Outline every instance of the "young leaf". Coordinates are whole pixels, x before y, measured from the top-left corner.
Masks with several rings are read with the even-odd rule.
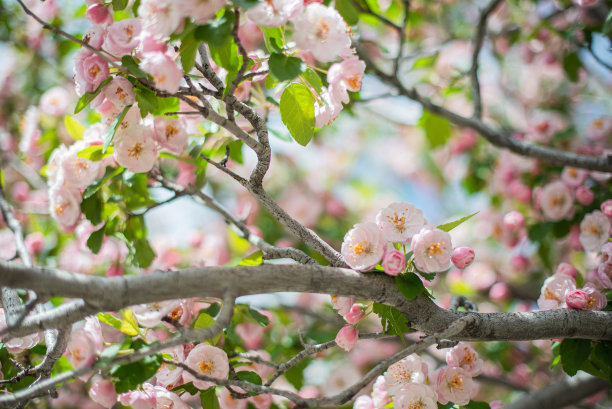
[[[93,232],[87,240],[87,245],[90,250],[95,254],[96,254],[100,251],[104,236],[104,232],[105,226],[102,226],[101,228]]]
[[[112,141],[117,130],[119,126],[125,117],[128,111],[132,105],[128,105],[122,110],[111,124],[108,129],[103,146],[102,153],[105,153],[107,149]]]
[[[181,41],[179,52],[181,60],[181,64],[184,72],[187,73],[194,67],[197,50],[200,42],[195,39],[192,31],[188,36],[184,37]]]
[[[451,129],[450,122],[445,118],[438,116],[427,111],[423,111],[423,114],[419,121],[419,125],[423,128],[430,148],[434,148],[441,145],[444,145],[450,137],[451,133]]]
[[[112,0],[113,10],[115,11],[119,11],[125,9],[128,3],[128,0]]]
[[[280,53],[272,53],[269,59],[269,68],[270,72],[277,80],[282,81],[292,80],[304,72],[307,66],[301,58],[295,57],[288,57]]]
[[[236,373],[238,379],[244,381],[252,383],[258,385],[262,386],[262,381],[260,377],[257,373],[250,371],[241,371]]]
[[[256,251],[247,257],[241,260],[238,265],[245,266],[259,265],[263,263],[263,255],[262,251]]]
[[[157,97],[156,92],[146,87],[139,82],[136,82],[134,89],[135,99],[138,105],[142,119],[143,118],[150,113],[155,114],[159,107],[158,106],[160,98]]]
[[[121,58],[121,65],[125,68],[133,75],[140,78],[146,78],[149,76],[144,71],[140,69],[136,61],[131,55],[126,55]]]
[[[102,153],[103,145],[92,145],[77,153],[77,156],[87,159],[91,161],[99,161],[113,154],[114,150],[112,146],[107,149],[105,153]]]
[[[155,257],[155,253],[146,239],[139,239],[133,243],[134,249],[134,261],[136,266],[142,268],[146,268],[150,266],[153,261]]]
[[[256,310],[251,308],[248,309],[248,310],[250,314],[257,323],[263,327],[265,327],[269,325],[269,318]]]
[[[591,351],[591,341],[584,339],[572,339],[566,338],[561,342],[560,349],[561,362],[564,370],[569,376],[574,376],[589,356]]]
[[[75,119],[73,117],[66,115],[68,116],[64,116],[63,121],[65,127],[67,131],[74,140],[81,140],[84,132],[85,131],[85,127]]]
[[[111,81],[112,77],[110,76],[104,80],[94,91],[87,92],[80,97],[75,107],[75,114],[81,111],[93,101],[98,95],[105,86]]]
[[[121,328],[121,323],[122,321],[111,314],[103,312],[99,312],[97,315],[98,319],[102,322],[107,324],[118,330]]]
[[[373,303],[372,311],[380,317],[383,328],[383,332],[399,336],[404,344],[405,342],[403,335],[406,332],[410,329],[408,320],[400,311],[393,307],[378,303]]]
[[[156,354],[151,356],[148,356],[139,361],[131,363],[116,366],[111,369],[110,374],[113,378],[113,382],[117,393],[124,393],[130,390],[136,389],[145,381],[155,375],[159,368],[163,362],[163,358],[161,354]]]
[[[396,284],[399,290],[404,296],[406,299],[411,300],[415,299],[417,296],[425,292],[425,288],[421,281],[417,275],[413,273],[406,274],[401,274],[396,276],[395,279]]]
[[[120,326],[119,330],[124,333],[128,335],[133,336],[139,335],[140,331],[139,330],[138,323],[131,309],[126,309],[122,311],[123,319]]]
[[[309,89],[304,84],[292,83],[284,91],[281,97],[280,104],[280,112],[282,120],[295,140],[303,146],[306,146],[314,135],[315,116],[314,115],[314,99]]]
[[[302,75],[302,78],[319,94],[321,90],[323,85],[321,79],[317,73],[311,68],[307,68]]]
[[[93,195],[81,201],[81,210],[88,220],[94,225],[101,223],[101,215],[103,208],[103,202],[99,195]]]
[[[202,408],[211,409],[220,409],[220,405],[218,399],[216,395],[216,390],[214,386],[200,393],[200,397]]]
[[[200,329],[209,327],[213,325],[215,321],[214,320],[210,315],[204,312],[200,312],[200,313],[198,317],[194,323],[193,326],[194,329]]]
[[[448,232],[455,228],[475,215],[479,213],[478,211],[467,216],[461,218],[452,222],[451,222],[437,226],[438,229]]]
[[[348,25],[352,26],[358,23],[359,19],[358,11],[353,4],[351,0],[335,0],[335,7],[336,9],[344,19]]]

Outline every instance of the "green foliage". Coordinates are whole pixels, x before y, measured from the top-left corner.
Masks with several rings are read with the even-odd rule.
[[[307,145],[314,135],[315,118],[314,113],[314,99],[310,91],[304,84],[294,83],[288,86],[284,91],[281,97],[280,104],[280,112],[282,121],[286,125],[294,140],[303,146]]]
[[[198,329],[207,328],[213,325],[215,321],[210,315],[204,312],[200,312],[198,316],[193,325],[193,329]]]
[[[565,339],[561,342],[560,349],[561,363],[564,370],[569,376],[574,376],[588,358],[591,351],[591,341],[583,339]]]
[[[424,110],[419,122],[419,124],[423,129],[430,148],[432,149],[445,144],[451,136],[451,127],[450,123],[447,119],[431,113],[428,111]]]
[[[97,317],[100,321],[109,325],[118,330],[121,328],[121,320],[117,318],[113,315],[109,313],[101,312],[97,313]]]
[[[138,78],[148,78],[147,73],[140,69],[137,61],[130,55],[126,55],[121,58],[121,65],[126,69],[133,75]]]
[[[445,224],[439,225],[436,227],[439,229],[448,232],[452,230],[463,223],[468,220],[472,217],[479,213],[480,212],[476,212],[469,215],[456,220]]]
[[[76,104],[74,112],[75,114],[81,111],[91,103],[98,95],[105,86],[111,81],[112,77],[107,77],[95,90],[91,92],[87,92],[80,97]]]
[[[359,20],[359,15],[357,10],[351,0],[335,0],[335,8],[344,19],[348,25],[352,26],[357,24]]]
[[[306,71],[306,64],[301,58],[295,57],[288,57],[281,53],[273,52],[268,60],[270,73],[279,81],[284,81],[291,80],[297,77]]]
[[[263,252],[261,251],[256,251],[240,261],[239,265],[243,266],[247,266],[260,265],[263,263]]]
[[[394,335],[399,335],[403,343],[406,343],[403,334],[410,329],[408,320],[400,311],[393,307],[374,302],[373,304],[372,311],[380,317],[384,333]]]
[[[250,371],[241,371],[236,373],[238,379],[244,381],[252,383],[258,385],[262,386],[262,381],[258,374],[254,372]]]
[[[127,4],[128,4],[128,0],[112,0],[112,4],[114,12],[115,11],[120,11],[126,8]]]
[[[88,248],[95,254],[96,254],[100,251],[102,244],[104,236],[105,225],[104,224],[101,228],[93,232],[87,240],[86,244],[87,244]]]
[[[249,308],[248,311],[251,316],[257,323],[263,327],[265,327],[269,325],[270,324],[269,319],[268,317],[260,313],[256,310],[252,308]]]
[[[571,53],[567,54],[563,57],[563,68],[568,78],[573,82],[578,82],[578,74],[579,70],[582,65],[577,53],[572,51]]]
[[[93,225],[97,225],[102,222],[101,214],[103,207],[103,201],[100,194],[96,194],[84,199],[81,203],[81,210],[86,217]]]
[[[422,282],[416,274],[412,273],[407,273],[405,274],[400,274],[395,277],[395,281],[397,286],[399,290],[402,294],[408,300],[414,300],[418,296],[427,291],[422,283]]]
[[[114,120],[109,127],[105,137],[102,153],[105,153],[107,149],[112,141],[117,130],[119,126],[125,117],[127,113],[132,106],[133,105],[128,105],[120,112]]]
[[[145,381],[155,375],[163,362],[162,354],[156,354],[154,355],[148,356],[139,361],[115,366],[110,370],[110,374],[113,378],[112,381],[115,386],[116,393],[124,393],[128,391],[136,389]]]
[[[216,392],[215,386],[208,389],[200,393],[200,399],[202,408],[211,409],[220,409],[220,406]]]
[[[107,148],[106,152],[102,153],[103,145],[91,145],[77,153],[77,156],[94,162],[99,161],[113,154],[114,150],[112,146]]]

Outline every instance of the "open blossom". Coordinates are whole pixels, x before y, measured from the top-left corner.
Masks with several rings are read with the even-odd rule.
[[[356,328],[351,325],[345,325],[337,334],[335,340],[338,346],[339,346],[347,352],[351,350],[355,345],[358,338],[358,332]]]
[[[82,199],[79,191],[75,189],[60,185],[54,185],[49,191],[49,206],[51,215],[64,230],[68,230],[74,227],[77,223],[81,214],[80,206]]]
[[[138,125],[122,136],[119,142],[116,143],[113,154],[117,162],[120,165],[135,173],[142,173],[147,172],[152,169],[157,159],[157,151],[153,135],[153,131],[149,128],[142,125]]]
[[[328,62],[334,60],[344,51],[350,47],[351,41],[346,23],[340,15],[334,8],[325,6],[321,4],[314,3],[308,5],[305,9],[303,14],[297,17],[294,21],[295,30],[294,39],[299,48],[310,51],[317,60],[323,62]]]
[[[460,343],[449,350],[446,354],[446,361],[449,366],[462,367],[470,376],[474,377],[481,374],[482,372],[484,362],[478,356],[475,350],[469,345],[464,343]]]
[[[438,371],[435,383],[439,402],[445,404],[450,401],[459,405],[465,405],[469,403],[473,390],[473,382],[471,377],[464,369],[457,367],[447,367]]]
[[[315,127],[320,128],[326,125],[328,125],[336,119],[342,109],[342,105],[340,101],[335,101],[327,88],[322,88],[320,95],[322,101],[315,101]]]
[[[148,31],[163,38],[167,38],[178,29],[183,20],[183,16],[178,9],[178,2],[171,0],[142,0],[137,12],[143,23],[143,30]]]
[[[561,174],[561,179],[567,186],[575,188],[583,184],[586,180],[589,173],[587,170],[577,168],[569,167],[565,167]]]
[[[95,335],[90,331],[88,331],[84,328],[78,328],[72,331],[67,347],[67,351],[68,359],[72,364],[74,368],[78,368],[92,364],[95,361],[100,348],[96,348],[101,344],[95,339]]]
[[[438,272],[443,271],[449,268],[451,264],[452,243],[450,234],[431,225],[422,228],[420,232],[413,237],[411,247],[414,254],[414,261],[418,269],[424,272]]]
[[[332,295],[331,298],[332,305],[335,310],[337,310],[340,315],[344,316],[349,313],[351,308],[354,303],[354,299],[347,297],[338,297]]]
[[[377,377],[372,388],[372,392],[371,396],[374,404],[377,409],[381,409],[385,406],[391,402],[390,396],[386,389],[385,384],[385,377],[381,375]]]
[[[89,396],[93,401],[106,408],[111,408],[116,404],[118,395],[115,391],[114,385],[110,381],[106,380],[98,380],[92,384],[88,392]]]
[[[167,364],[163,363],[156,374],[156,380],[157,384],[169,390],[183,383],[182,379],[183,369],[179,367],[170,368]],[[179,345],[168,350],[165,350],[164,353],[168,353],[173,359],[179,362],[184,362],[184,349],[183,345]]]
[[[573,198],[570,191],[562,181],[555,181],[545,186],[542,190],[540,197],[540,205],[543,213],[546,218],[553,221],[557,221],[569,217],[573,210]]]
[[[106,29],[101,26],[95,26],[95,25],[88,28],[83,35],[83,42],[90,45],[92,47],[97,49],[101,48],[105,40],[106,33]]]
[[[609,240],[610,234],[610,227],[611,227],[609,219],[600,211],[597,210],[586,215],[580,224],[580,242],[586,251],[598,251]]]
[[[367,395],[361,395],[354,401],[353,408],[354,409],[374,409],[376,408],[371,397]]]
[[[247,12],[247,17],[254,23],[266,27],[276,27],[285,24],[288,20],[293,18],[302,11],[303,5],[303,0],[271,0],[259,2],[256,6],[250,8]]]
[[[78,96],[82,95],[86,92],[90,92],[96,89],[101,82],[108,77],[110,70],[107,62],[97,55],[86,49],[82,49],[77,52],[75,59],[74,71],[75,75],[76,89]]]
[[[131,53],[139,44],[139,37],[141,30],[141,20],[137,18],[130,18],[113,23],[109,26],[107,32],[107,36],[103,46],[105,50],[106,50],[118,58]]]
[[[376,217],[376,223],[382,231],[385,238],[389,241],[396,243],[408,244],[414,235],[419,232],[426,222],[424,217],[422,211],[411,204],[406,202],[396,202],[379,211]]]
[[[347,91],[358,92],[361,88],[361,81],[365,71],[365,63],[354,56],[352,56],[342,62],[333,64],[329,69],[327,75],[327,79],[330,86],[329,88],[335,100],[341,101],[344,103],[349,103],[349,96]]]
[[[541,294],[537,302],[540,310],[548,310],[561,308],[565,307],[565,297],[568,292],[576,289],[575,281],[573,277],[563,274],[557,273],[544,281],[541,291]]]
[[[571,291],[566,294],[566,303],[568,308],[587,310],[601,310],[606,307],[607,303],[606,297],[591,284],[587,283],[582,289],[578,289]]]
[[[30,334],[23,337],[9,339],[3,341],[8,351],[13,354],[18,354],[24,351],[32,348],[41,342],[42,338],[41,333],[37,332],[37,333]],[[5,329],[6,327],[6,320],[5,316],[4,309],[0,308],[0,330]],[[12,234],[10,238],[12,244],[13,240]]]
[[[155,303],[137,305],[132,308],[134,316],[140,325],[147,328],[152,328],[161,322],[162,318],[170,314],[175,308],[179,304],[179,300],[165,300],[167,301],[153,302]]]
[[[187,146],[188,140],[188,136],[186,130],[178,119],[169,117],[160,117],[155,118],[154,122],[155,138],[162,147],[175,154],[181,154]]]
[[[175,61],[165,54],[160,52],[153,52],[149,53],[145,53],[139,67],[152,76],[155,82],[155,87],[163,91],[173,94],[177,92],[183,75],[183,73]]]
[[[394,400],[394,409],[438,409],[437,400],[437,394],[430,386],[423,384],[408,384]]]
[[[104,94],[107,99],[111,102],[117,106],[122,108],[128,105],[134,104],[135,100],[135,96],[132,84],[125,78],[120,76],[116,76],[104,89]]]
[[[227,2],[224,0],[181,0],[180,2],[176,2],[176,7],[178,7],[179,12],[184,16],[190,17],[195,23],[202,24],[206,23],[215,16],[216,12],[225,6]]]
[[[605,141],[612,133],[612,118],[600,118],[590,123],[586,129],[585,134],[588,139],[595,141]]]
[[[88,21],[92,24],[97,25],[105,25],[113,23],[113,17],[111,12],[108,7],[99,3],[95,4],[89,5],[86,11],[86,17]]]
[[[191,407],[185,402],[175,393],[170,391],[163,387],[158,386],[154,386],[151,388],[154,396],[156,400],[156,409],[191,409]]]
[[[406,266],[406,258],[403,252],[397,250],[393,250],[386,253],[383,259],[382,265],[385,273],[392,276],[396,276],[402,272]]]
[[[40,110],[45,114],[59,117],[65,115],[71,102],[69,93],[64,87],[56,86],[46,91],[41,97],[39,105]]]
[[[229,373],[229,364],[227,355],[222,349],[203,343],[194,347],[189,353],[184,363],[197,372],[209,377],[226,380]],[[199,380],[185,370],[183,377],[186,382],[193,382],[194,386],[203,390],[214,385],[210,382]]]
[[[353,305],[348,313],[344,315],[344,318],[348,324],[355,324],[365,316],[362,305],[357,304],[353,304]]]
[[[78,156],[79,152],[87,147],[87,145],[81,141],[78,141],[70,146],[62,158],[62,168],[65,183],[75,188],[85,188],[94,182],[98,176],[100,169],[100,162],[94,162]]]
[[[400,394],[407,384],[418,383],[424,384],[428,375],[428,368],[426,364],[422,362],[420,356],[413,354],[390,366],[384,375],[386,391],[393,396]]]
[[[118,400],[122,405],[131,407],[134,409],[154,409],[156,406],[156,399],[152,384],[147,383],[143,383],[143,390],[135,390],[129,391],[125,393],[120,394]]]
[[[387,243],[377,225],[372,222],[356,224],[345,236],[342,246],[341,252],[347,263],[352,268],[359,271],[366,271],[374,267],[382,258],[386,249]]]

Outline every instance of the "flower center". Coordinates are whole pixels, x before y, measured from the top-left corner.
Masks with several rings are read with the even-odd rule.
[[[361,88],[361,82],[358,76],[357,75],[350,77],[347,81],[347,83],[350,89],[355,90]]]
[[[320,18],[317,24],[316,35],[316,36],[321,42],[325,42],[327,39],[329,34],[330,28],[330,24],[321,18]]]
[[[65,205],[63,204],[58,204],[54,206],[54,211],[56,215],[61,215],[63,214],[65,209]]]
[[[362,242],[364,243],[359,243],[353,246],[353,250],[356,255],[360,255],[365,252],[367,252],[369,251],[368,246],[368,242],[366,241]]]
[[[591,296],[588,296],[586,303],[586,307],[590,309],[591,308],[592,308],[595,302],[595,298]]]
[[[120,87],[118,87],[115,93],[119,98],[122,102],[127,96],[127,93]]]
[[[594,121],[593,124],[596,128],[602,128],[603,126],[603,121],[602,119],[598,119]]]
[[[460,376],[456,375],[450,380],[449,385],[450,389],[453,391],[457,389],[463,390],[462,387],[463,380],[462,379]]]
[[[89,165],[85,162],[78,158],[71,163],[71,164],[73,168],[73,173],[76,174],[80,173],[88,169]]]
[[[408,405],[407,409],[424,409],[424,403],[420,397],[418,400],[413,402]]]
[[[139,157],[143,149],[141,143],[136,143],[132,148],[128,149],[128,157],[132,157],[136,159],[139,159]]]
[[[464,365],[470,365],[476,360],[476,356],[475,353],[470,352],[467,348],[464,348],[464,355],[463,357],[460,361],[461,366]]]
[[[405,216],[399,217],[397,213],[398,212],[394,212],[393,216],[388,216],[387,218],[390,223],[393,224],[395,229],[401,233],[403,233],[406,229],[405,224],[406,220]]]
[[[94,65],[90,67],[88,71],[91,76],[93,77],[97,76],[100,72],[101,71],[99,66],[98,65]]]
[[[175,136],[177,133],[178,135],[178,129],[172,125],[167,125],[165,131],[167,141],[168,140],[169,140]]]
[[[213,364],[205,361],[201,361],[198,366],[202,374],[206,374],[210,373],[213,369],[214,368]]]
[[[445,244],[445,242],[439,242],[435,243],[431,243],[427,249],[427,253],[429,257],[432,257],[436,255],[441,255],[442,251],[441,246]]]

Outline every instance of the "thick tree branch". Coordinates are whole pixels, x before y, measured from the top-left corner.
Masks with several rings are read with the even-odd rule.
[[[560,381],[538,390],[526,394],[506,408],[508,409],[553,409],[562,408],[574,403],[605,389],[610,389],[612,386],[608,381],[581,372],[573,377],[565,377]]]
[[[425,109],[437,115],[444,117],[457,126],[473,129],[493,145],[510,151],[520,155],[537,159],[553,164],[603,172],[612,172],[612,154],[605,157],[597,157],[582,155],[561,151],[543,146],[527,143],[516,138],[503,131],[493,129],[477,118],[469,118],[460,115],[432,102],[418,93],[415,89],[405,87],[396,76],[386,74],[369,59],[366,53],[358,50],[360,58],[365,61],[369,70],[373,72],[384,82],[394,87],[399,94],[420,103]]]
[[[80,297],[91,307],[98,311],[113,311],[132,305],[172,299],[196,297],[223,297],[227,291],[232,291],[235,296],[280,292],[302,292],[330,294],[374,301],[394,306],[404,313],[414,328],[428,334],[434,334],[447,328],[451,323],[464,316],[472,316],[475,321],[451,339],[464,341],[519,340],[566,338],[612,339],[612,312],[596,311],[579,311],[563,309],[526,313],[492,313],[456,312],[442,309],[423,295],[409,302],[399,292],[392,277],[374,273],[360,273],[347,269],[314,265],[287,265],[267,264],[255,266],[189,268],[177,271],[157,272],[144,275],[116,277],[101,277],[76,274],[59,270],[25,267],[16,263],[0,262],[0,285],[19,288],[29,288],[44,296]],[[49,327],[49,322],[40,320],[36,316],[27,318],[19,329],[11,332],[11,336],[18,336]],[[77,311],[76,318],[85,311]]]

